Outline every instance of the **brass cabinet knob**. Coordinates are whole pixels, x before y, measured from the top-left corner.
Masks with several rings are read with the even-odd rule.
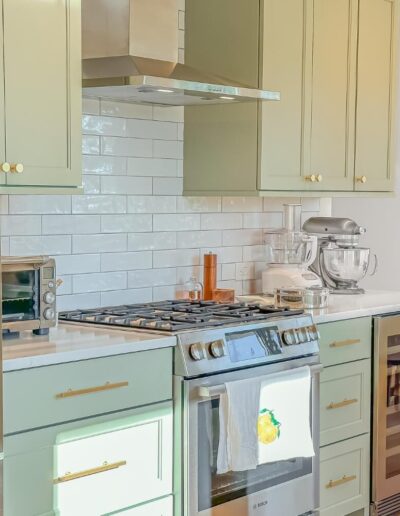
[[[10,171],[11,167],[9,163],[7,162],[3,162],[5,163],[2,163],[0,167],[1,171],[6,173]]]
[[[305,176],[304,180],[305,179],[306,181],[315,182],[317,181],[317,176],[313,174],[308,176]]]
[[[367,178],[364,174],[363,176],[356,177],[356,181],[360,183],[365,184],[367,182]]]
[[[22,173],[24,171],[24,167],[23,164],[19,163],[16,163],[11,165],[10,170],[13,173]]]
[[[316,177],[317,182],[322,182],[323,178],[324,177],[320,174],[319,173]]]

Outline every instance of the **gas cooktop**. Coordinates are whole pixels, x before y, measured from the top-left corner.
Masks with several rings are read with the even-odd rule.
[[[249,322],[261,322],[268,319],[299,315],[304,312],[300,310],[278,309],[271,306],[263,306],[255,304],[247,305],[243,303],[221,304],[210,301],[197,301],[176,300],[153,303],[125,305],[92,309],[68,311],[59,313],[59,320],[64,321],[86,323],[119,327],[130,327],[174,333],[186,330],[217,327],[232,325],[238,325]]]

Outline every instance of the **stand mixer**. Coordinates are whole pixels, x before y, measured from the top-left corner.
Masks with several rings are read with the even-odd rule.
[[[302,230],[310,236],[317,237],[318,241],[316,257],[310,268],[321,278],[325,286],[329,287],[333,294],[361,294],[365,292],[357,283],[367,275],[370,264],[370,248],[359,247],[359,238],[367,231],[351,219],[330,217],[312,217],[305,222]],[[374,254],[375,263],[371,276],[377,272],[377,258]]]
[[[317,238],[303,233],[300,228],[301,212],[301,205],[293,204],[288,204],[284,206],[284,227],[280,229],[267,230],[264,235],[264,239],[266,254],[267,268],[262,274],[262,289],[264,294],[270,295],[274,293],[275,289],[295,287],[304,288],[317,287],[321,287],[322,283],[320,278],[316,273],[309,270],[308,268],[315,260],[317,252]]]

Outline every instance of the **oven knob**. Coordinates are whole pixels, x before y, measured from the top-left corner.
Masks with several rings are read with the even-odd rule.
[[[318,330],[316,326],[315,325],[308,328],[309,333],[312,340],[318,340],[320,339],[320,335]]]
[[[226,354],[224,343],[225,342],[222,339],[211,342],[209,346],[209,351],[211,355],[215,358],[219,358],[225,356]]]
[[[305,328],[302,328],[298,330],[298,334],[300,343],[305,343],[309,341],[309,337],[308,333]]]
[[[296,344],[297,340],[295,331],[293,330],[288,330],[283,333],[283,339],[285,343],[285,344],[290,346]]]
[[[53,304],[55,301],[55,295],[53,292],[49,291],[43,295],[43,299],[46,304]]]
[[[43,315],[46,320],[51,320],[55,318],[55,310],[51,308],[46,308],[48,309],[44,310]]]
[[[202,344],[200,343],[193,343],[189,348],[189,353],[192,359],[198,361],[206,358],[206,354]]]

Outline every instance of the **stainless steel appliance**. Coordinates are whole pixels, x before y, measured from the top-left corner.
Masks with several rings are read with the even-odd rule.
[[[382,516],[396,516],[400,514],[400,314],[374,317],[374,385],[373,408],[372,490],[372,514]]]
[[[352,220],[347,218],[321,217],[314,217],[307,220],[303,226],[303,230],[310,235],[318,237],[318,247],[316,257],[310,269],[320,276],[326,286],[330,288],[331,292],[338,294],[361,294],[365,291],[357,285],[366,276],[371,262],[370,249],[359,246],[359,238],[366,230]],[[377,270],[377,256],[373,254],[375,263],[371,275],[375,274]]]
[[[310,316],[297,311],[241,304],[220,305],[210,302],[170,301],[145,305],[131,305],[61,313],[59,318],[65,322],[88,323],[171,333],[177,336],[174,361],[176,454],[177,477],[176,502],[183,516],[256,516],[277,515],[294,516],[313,513],[319,506],[319,358],[318,331]],[[261,465],[254,470],[217,475],[216,462],[219,431],[219,401],[226,382],[246,378],[266,376],[272,373],[306,366],[311,367],[312,383],[310,401],[311,427],[315,453],[313,458],[294,457],[290,460]]]
[[[2,329],[3,337],[24,330],[31,330],[36,334],[48,334],[49,328],[56,325],[56,291],[57,285],[55,261],[47,256],[15,257],[2,257],[1,258],[2,274]]]
[[[252,88],[221,77],[207,74],[188,66],[178,63],[178,0],[82,0],[82,21],[83,83],[85,95],[118,99],[135,102],[153,103],[167,105],[185,105],[225,103],[254,100],[280,100],[280,93]]]

